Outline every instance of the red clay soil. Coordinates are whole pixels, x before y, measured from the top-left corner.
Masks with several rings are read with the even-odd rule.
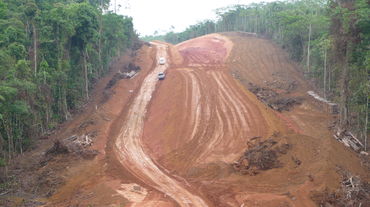
[[[312,90],[299,73],[295,64],[290,61],[286,53],[269,41],[236,33],[229,33],[224,36],[212,34],[184,42],[175,47],[183,57],[184,62],[169,68],[167,79],[159,84],[150,103],[143,133],[143,137],[147,150],[154,160],[172,176],[180,181],[186,182],[189,189],[203,198],[209,206],[316,206],[310,197],[313,191],[320,191],[326,188],[335,189],[339,187],[340,177],[336,172],[338,165],[368,180],[368,174],[361,166],[355,154],[332,139],[331,134],[327,127],[332,123],[333,117],[317,108],[306,95],[307,90]],[[254,176],[248,176],[235,173],[229,165],[244,153],[249,139],[256,136],[269,137],[275,132],[279,132],[279,140],[292,146],[291,151],[279,158],[283,167],[267,171]],[[281,113],[268,108],[246,89],[248,82],[264,86],[273,80],[296,80],[298,87],[290,93],[294,97],[304,97],[304,102],[290,111]],[[296,165],[293,159],[299,159],[302,164]]]
[[[192,65],[197,64],[204,65],[208,65],[208,66],[212,64],[216,65],[223,64],[228,55],[230,51],[230,45],[226,46],[227,41],[222,38],[213,38],[208,35],[197,38],[198,41],[191,40],[180,43],[176,47],[184,59],[184,63],[187,65]]]
[[[127,113],[127,109],[138,90],[143,80],[150,71],[156,62],[155,57],[156,49],[152,46],[144,46],[138,53],[134,61],[135,64],[141,67],[141,70],[135,78],[129,80],[125,79],[118,81],[111,90],[107,91],[102,90],[98,92],[98,97],[93,106],[89,106],[92,110],[88,111],[77,118],[77,123],[72,123],[68,124],[62,137],[68,137],[71,133],[70,131],[78,131],[75,127],[88,120],[95,120],[95,124],[88,127],[85,131],[98,131],[98,136],[95,140],[92,148],[99,151],[97,158],[92,161],[87,161],[82,165],[75,166],[70,168],[67,173],[68,179],[65,185],[60,188],[57,193],[50,198],[49,203],[45,206],[69,206],[80,205],[85,206],[89,205],[98,206],[105,206],[114,205],[121,206],[130,203],[124,196],[119,196],[115,189],[121,189],[121,183],[128,182],[131,180],[136,180],[132,175],[125,170],[117,160],[112,148],[114,140],[112,137],[116,136],[120,129],[123,118]],[[129,62],[123,58],[118,62],[113,65],[113,72],[120,69]],[[103,85],[103,89],[108,82],[109,79]],[[102,104],[102,100],[106,100]]]
[[[47,206],[156,206],[160,207],[181,206],[217,206],[224,207],[255,206],[268,207],[287,206],[308,207],[317,205],[311,200],[312,192],[335,189],[339,187],[340,177],[336,171],[338,166],[362,177],[362,179],[369,180],[369,173],[362,168],[356,154],[335,141],[328,128],[334,117],[318,109],[306,95],[306,90],[312,90],[284,51],[270,41],[241,33],[210,34],[209,35],[187,41],[175,46],[159,42],[153,43],[152,47],[144,46],[139,52],[135,63],[143,68],[134,79],[118,81],[110,92],[104,92],[106,101],[102,103],[103,89],[97,92],[100,98],[95,98],[84,113],[65,126],[60,136],[65,137],[75,133],[81,134],[93,131],[99,132],[92,147],[101,153],[93,160],[81,162],[67,167],[63,175],[68,181],[48,200]],[[280,167],[261,172],[253,176],[241,174],[233,169],[232,163],[240,157],[248,147],[248,141],[255,137],[267,138],[274,136],[279,143],[288,144],[292,147],[287,153],[279,157]],[[247,89],[249,82],[264,87],[276,80],[282,82],[289,80],[296,80],[298,87],[289,94],[293,97],[304,97],[303,103],[286,112],[278,112],[274,111],[258,100],[256,96]],[[157,81],[157,72],[166,71],[166,78],[162,81]],[[82,130],[78,126],[90,120],[94,120],[93,124]],[[157,65],[158,57],[166,57],[167,61],[166,65]],[[124,62],[118,62],[114,67],[120,68]],[[295,162],[299,158],[300,166]]]

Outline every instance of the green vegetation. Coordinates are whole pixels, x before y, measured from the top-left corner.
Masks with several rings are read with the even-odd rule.
[[[98,79],[108,72],[111,60],[129,47],[137,37],[133,29],[132,19],[106,11],[110,0],[49,0],[45,1],[29,0],[0,0],[0,150],[1,154],[0,166],[4,165],[6,160],[10,160],[17,153],[21,153],[29,147],[34,139],[56,126],[60,122],[69,119],[71,111],[76,110],[89,96],[89,91],[94,85]]]
[[[353,130],[366,143],[367,137],[370,127],[368,121],[369,105],[370,46],[370,4],[368,0],[296,0],[294,1],[282,1],[245,5],[238,5],[217,10],[218,20],[214,21],[208,20],[189,27],[181,33],[170,32],[163,36],[151,36],[146,38],[158,38],[173,43],[178,43],[188,39],[215,32],[239,31],[256,33],[260,36],[272,39],[288,52],[293,60],[300,62],[307,78],[311,79],[323,92],[324,96],[340,104],[340,127]]]

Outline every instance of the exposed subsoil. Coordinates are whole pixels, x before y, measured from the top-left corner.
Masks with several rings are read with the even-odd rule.
[[[268,207],[287,206],[308,207],[326,203],[318,200],[341,187],[343,176],[338,172],[338,168],[357,176],[364,181],[369,181],[369,170],[362,167],[356,153],[332,139],[332,133],[328,128],[336,118],[316,106],[305,92],[313,89],[302,77],[296,64],[290,61],[286,53],[270,41],[241,33],[210,34],[175,45],[158,42],[141,48],[132,62],[141,68],[140,72],[132,79],[117,79],[113,85],[106,88],[107,83],[114,77],[115,71],[99,84],[95,92],[95,96],[84,112],[66,124],[56,133],[55,138],[63,139],[75,135],[94,134],[92,146],[86,148],[99,152],[94,158],[82,159],[75,155],[60,153],[32,173],[39,173],[43,170],[54,170],[57,178],[62,178],[63,182],[55,186],[49,198],[40,200],[47,206],[154,206],[162,207],[179,206],[232,206],[259,206]],[[128,61],[126,56],[112,66],[117,72]],[[290,103],[285,100],[300,100],[299,104],[293,104],[282,110],[277,109]],[[166,65],[157,65],[158,57],[166,57]],[[158,72],[166,72],[165,80],[157,81]],[[284,100],[277,103],[278,108],[270,106],[277,100]],[[40,150],[45,152],[53,143]],[[47,193],[47,184],[41,188]]]

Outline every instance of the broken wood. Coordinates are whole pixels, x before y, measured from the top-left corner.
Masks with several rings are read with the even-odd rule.
[[[364,145],[350,132],[346,130],[344,130],[338,129],[336,133],[335,135],[334,133],[334,138],[345,145],[346,146],[352,148],[354,151],[359,152],[364,148]]]
[[[87,134],[85,135],[80,135],[82,136],[74,135],[73,135],[62,140],[57,140],[52,147],[45,152],[45,156],[52,155],[60,154],[73,153],[80,155],[89,159],[90,159],[97,155],[99,153],[95,150],[91,150],[87,148],[92,145],[93,141],[91,137],[91,135]]]

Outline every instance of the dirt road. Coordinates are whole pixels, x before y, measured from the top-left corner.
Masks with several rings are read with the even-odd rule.
[[[128,170],[143,182],[152,187],[160,191],[174,199],[180,206],[207,206],[205,202],[199,197],[193,194],[186,189],[183,184],[173,178],[156,164],[143,148],[142,136],[144,125],[144,119],[146,115],[147,107],[150,102],[158,80],[158,72],[165,72],[168,67],[168,61],[164,65],[157,65],[155,69],[145,78],[138,93],[130,107],[129,112],[121,130],[121,132],[116,140],[116,152],[119,157],[119,160],[125,167]],[[166,45],[155,43],[157,50],[157,61],[161,56],[168,60],[167,48]],[[138,206],[142,206],[144,204],[138,204]]]
[[[341,178],[337,171],[339,166],[365,178],[369,176],[367,171],[363,169],[356,155],[334,140],[328,126],[332,125],[333,117],[319,109],[305,95],[307,91],[312,89],[283,50],[268,40],[259,38],[242,33],[212,34],[186,41],[175,46],[158,42],[144,47],[139,51],[136,62],[142,69],[135,78],[120,80],[110,91],[111,96],[102,105],[99,101],[93,102],[90,110],[70,124],[68,128],[71,134],[79,130],[81,124],[93,120],[97,123],[90,125],[80,133],[99,131],[99,135],[92,147],[100,152],[97,158],[83,165],[70,169],[69,180],[51,199],[50,206],[87,206],[188,207],[238,207],[243,206],[266,207],[312,207],[317,206],[312,198],[314,193],[338,189]],[[278,167],[251,175],[236,171],[232,166],[248,148],[251,139],[267,139],[272,137],[279,144],[289,147],[285,152],[278,155]],[[270,108],[247,89],[250,83],[264,87],[269,87],[279,93],[294,98],[303,98],[302,104],[294,106],[290,111],[278,112]],[[158,72],[166,72],[165,80],[157,81]],[[158,65],[159,57],[166,57],[166,65]],[[289,91],[285,90],[285,85],[289,85],[294,81],[295,86]],[[115,67],[118,71],[124,65],[118,62]],[[62,137],[68,137],[67,133]]]
[[[249,138],[259,136],[268,136],[277,127],[268,125],[270,118],[265,118],[266,109],[258,105],[256,98],[239,84],[230,74],[225,63],[232,48],[232,42],[223,36],[215,34],[185,42],[175,47],[179,52],[183,60],[180,64],[171,67],[168,77],[158,88],[149,107],[147,120],[145,124],[143,138],[150,153],[165,168],[171,171],[172,175],[184,179],[191,180],[201,177],[208,179],[209,175],[220,176],[229,170],[226,163],[231,163],[241,155],[246,147],[246,142]],[[212,171],[213,167],[219,168],[225,172]],[[190,186],[194,189],[200,188],[196,185]]]

